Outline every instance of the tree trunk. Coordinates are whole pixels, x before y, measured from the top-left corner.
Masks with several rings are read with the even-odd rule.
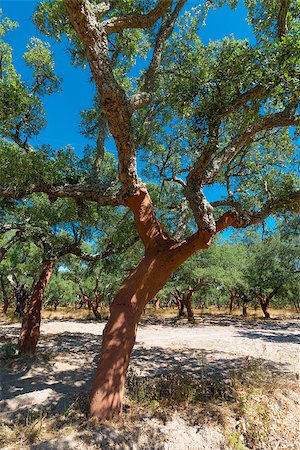
[[[1,288],[3,299],[3,305],[2,314],[6,315],[11,299],[11,298],[7,293],[5,286],[5,284],[3,278],[4,278],[1,274],[0,279]]]
[[[230,308],[229,306],[230,313],[233,311],[234,303],[235,296],[233,292],[231,292],[230,295]]]
[[[183,298],[182,302],[183,302],[186,308],[187,312],[188,322],[192,323],[196,323],[195,322],[194,312],[191,305],[191,299],[194,294],[194,290],[192,289],[191,288],[189,292],[186,297],[187,298]]]
[[[98,309],[99,309],[99,305],[101,298],[100,294],[96,294],[95,296],[95,300],[91,300],[90,304],[95,317],[97,320],[101,320],[102,318],[101,314]]]
[[[14,273],[8,275],[7,278],[11,285],[16,301],[16,306],[14,314],[16,315],[18,314],[23,320],[25,307],[28,299],[28,288],[26,285],[19,283],[19,281]]]
[[[297,313],[300,313],[300,303],[295,299],[292,300],[294,306]]]
[[[155,311],[158,312],[160,307],[160,300],[161,299],[157,298],[155,300]]]
[[[179,317],[183,317],[184,315],[184,305],[185,307],[183,300],[180,298],[178,298],[178,315]]]
[[[19,339],[19,354],[33,355],[35,353],[36,347],[40,334],[41,310],[45,289],[52,273],[56,261],[52,260],[44,262],[44,266],[38,281],[34,286],[31,298],[26,312],[23,319]]]
[[[245,318],[247,315],[247,303],[245,302],[243,302],[243,312],[242,314]]]
[[[268,311],[267,312],[268,305],[269,307],[269,302],[268,298],[267,298],[260,296],[259,299],[261,308],[264,314],[264,316],[266,319],[270,319],[270,315]]]
[[[171,239],[164,233],[153,212],[151,200],[145,188],[141,188],[138,192],[126,199],[125,204],[133,211],[136,227],[145,247],[145,255],[136,268],[128,276],[119,290],[110,306],[110,317],[103,333],[101,353],[92,388],[89,415],[101,419],[109,419],[120,414],[124,390],[126,374],[132,349],[135,342],[138,323],[145,306],[160,290],[165,284],[172,273],[190,256],[197,251],[209,247],[212,239],[212,234],[204,230],[200,230],[187,239],[181,242]]]
[[[101,354],[92,388],[89,416],[101,419],[109,419],[120,414],[125,383],[125,378],[132,349],[135,342],[138,323],[143,312],[145,306],[159,291],[165,284],[171,274],[179,266],[181,258],[172,257],[172,253],[169,248],[163,249],[159,248],[152,251],[144,257],[138,265],[125,280],[110,306],[110,317],[103,333]]]

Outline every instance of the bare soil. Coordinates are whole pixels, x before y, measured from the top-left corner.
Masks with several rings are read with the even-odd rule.
[[[47,437],[33,427],[34,437],[27,436],[13,444],[9,434],[12,429],[11,423],[18,421],[24,427],[24,416],[28,418],[26,424],[43,427],[45,420],[51,421],[53,417],[68,417],[87,395],[98,358],[101,335],[106,322],[59,320],[46,320],[42,324],[37,356],[31,359],[23,358],[1,361],[2,366],[0,375],[1,387],[0,418],[8,434],[7,445],[1,448],[38,449],[112,449],[203,450],[219,450],[228,448],[245,449],[300,449],[296,439],[298,422],[296,416],[296,411],[299,404],[299,394],[288,388],[284,394],[277,396],[276,403],[272,406],[273,422],[268,425],[275,437],[270,445],[246,447],[243,443],[242,423],[228,417],[228,424],[216,419],[200,421],[196,426],[181,416],[180,411],[173,411],[172,417],[162,418],[149,415],[139,416],[139,423],[135,423],[134,429],[124,422],[116,424],[108,423],[92,428],[81,415],[81,431],[76,424],[64,422],[60,427],[53,421],[53,433]],[[135,349],[132,357],[130,369],[137,377],[157,377],[179,372],[192,375],[199,380],[230,380],[233,374],[245,369],[256,362],[273,376],[285,381],[286,386],[299,378],[299,353],[297,347],[299,340],[299,323],[297,319],[275,320],[244,320],[238,316],[205,316],[194,325],[172,318],[145,318],[139,328]],[[0,328],[0,345],[9,342],[16,343],[20,324],[1,323]],[[279,430],[277,422],[278,416],[283,424],[283,431]],[[286,433],[285,426],[293,429],[293,433]],[[263,401],[267,403],[271,401],[266,394]],[[289,414],[283,411],[289,407]]]

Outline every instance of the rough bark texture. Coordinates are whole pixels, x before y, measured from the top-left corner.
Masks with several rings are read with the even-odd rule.
[[[19,354],[33,355],[35,352],[40,333],[41,311],[45,289],[50,278],[52,272],[55,265],[55,261],[46,261],[37,283],[35,284],[29,304],[28,308],[23,319],[19,340]]]

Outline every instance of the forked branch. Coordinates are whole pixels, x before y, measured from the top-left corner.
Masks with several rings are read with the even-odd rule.
[[[116,17],[111,18],[101,24],[108,36],[109,34],[120,32],[125,29],[132,28],[140,28],[145,29],[150,27],[156,23],[162,16],[168,8],[172,3],[172,0],[161,0],[149,13],[145,14],[130,14],[122,16]]]

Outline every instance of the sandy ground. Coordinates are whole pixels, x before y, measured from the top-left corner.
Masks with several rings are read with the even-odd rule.
[[[198,324],[192,325],[172,319],[145,319],[139,328],[137,340],[130,367],[138,375],[154,375],[161,373],[181,370],[202,378],[212,375],[218,378],[227,378],[232,370],[243,367],[249,359],[258,359],[268,366],[274,373],[283,374],[288,378],[294,379],[299,377],[299,354],[297,346],[299,339],[299,324],[296,320],[284,321],[244,321],[240,317],[220,316],[207,316]],[[24,408],[32,408],[38,404],[56,411],[64,411],[73,400],[76,394],[89,391],[92,377],[97,362],[104,322],[82,321],[54,321],[44,321],[41,328],[41,337],[38,353],[38,363],[27,364],[23,361],[2,367],[0,376],[1,386],[0,417],[8,416]],[[175,434],[175,442],[168,441],[163,448],[167,450],[204,449],[218,450],[226,447],[218,430],[210,430],[211,441],[198,439],[201,433],[208,434],[208,429],[197,431],[186,428],[184,437],[180,438]],[[66,442],[60,447],[57,442],[50,446],[40,446],[31,448],[68,448],[99,448],[142,449],[144,445],[126,447],[125,442],[119,447],[115,444],[111,447],[102,441],[94,446],[84,447],[75,436],[70,443]],[[0,343],[10,339],[15,342],[19,329],[19,324],[8,325],[0,324]],[[177,421],[164,425],[178,430]],[[173,434],[166,430],[166,435]],[[195,441],[195,432],[198,440]]]

